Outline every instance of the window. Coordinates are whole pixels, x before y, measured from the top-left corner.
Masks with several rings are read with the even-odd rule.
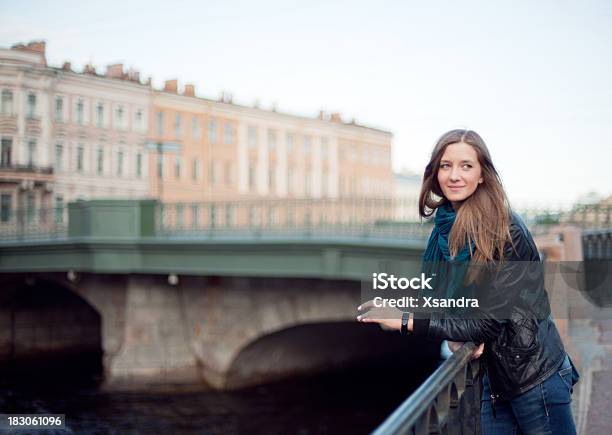
[[[124,107],[120,105],[120,106],[117,107],[116,111],[116,115],[117,127],[122,128],[124,127],[125,121],[125,113]]]
[[[233,143],[233,127],[230,123],[226,123],[224,127],[224,142],[225,144],[229,144]]]
[[[56,122],[62,122],[63,120],[63,98],[58,96],[55,100],[55,118]]]
[[[276,139],[277,135],[275,130],[272,129],[268,129],[268,135],[267,133],[268,139],[268,147],[270,151],[274,150],[276,147]]]
[[[287,133],[286,136],[286,142],[287,152],[289,153],[293,151],[294,143],[294,134],[290,133]]]
[[[291,167],[287,172],[287,189],[289,194],[292,194],[294,190],[293,181],[294,172]]]
[[[250,206],[249,209],[249,225],[254,226],[259,224],[258,216],[256,208],[254,206]]]
[[[197,227],[199,224],[199,206],[197,205],[192,205],[191,207],[191,211],[192,219],[191,219],[193,228],[194,227]]]
[[[304,154],[309,154],[311,150],[311,137],[309,136],[304,136],[303,141],[303,150]]]
[[[55,222],[58,223],[62,223],[63,219],[64,202],[62,196],[57,196],[55,199]]]
[[[175,117],[175,136],[176,138],[180,138],[182,133],[182,119],[181,115],[177,113]]]
[[[36,141],[34,140],[29,140],[28,143],[28,165],[29,167],[33,167],[36,163]]]
[[[249,148],[255,148],[257,145],[257,128],[253,126],[249,126],[248,129],[248,144]]]
[[[286,220],[287,224],[293,224],[295,221],[295,209],[291,208],[289,208],[286,213]]]
[[[252,164],[249,168],[248,176],[249,182],[249,188],[250,190],[254,190],[256,186],[256,169]]]
[[[200,130],[198,120],[196,116],[193,116],[192,119],[192,138],[195,140],[199,140],[200,138]]]
[[[328,138],[326,137],[322,137],[321,140],[321,151],[322,159],[324,159],[324,160],[329,158],[329,147]]]
[[[102,148],[99,148],[97,154],[97,173],[98,175],[103,174],[104,166],[104,152]]]
[[[228,162],[225,162],[225,172],[224,170],[225,178],[225,182],[227,186],[230,186],[232,182],[232,165],[230,161],[226,161]]]
[[[13,110],[12,105],[13,107],[13,95],[12,91],[6,89],[2,91],[1,98],[1,105],[0,109],[2,113],[8,115],[12,115]]]
[[[76,110],[76,121],[78,125],[83,125],[84,121],[84,104],[82,99],[79,99],[77,103]]]
[[[215,227],[216,223],[216,208],[214,204],[212,204],[209,209],[209,215],[210,227],[213,228]]]
[[[104,107],[103,103],[98,103],[96,109],[96,124],[98,128],[102,128],[104,125]]]
[[[10,194],[2,194],[0,197],[0,222],[5,223],[11,221],[11,217],[12,195]]]
[[[198,159],[193,159],[192,164],[192,179],[193,181],[197,181],[198,180],[200,176],[199,171],[200,173],[200,164]]]
[[[164,113],[160,111],[160,112],[157,113],[157,131],[160,136],[164,135]]]
[[[209,182],[214,186],[217,182],[217,174],[215,161],[210,161],[209,166]]]
[[[77,172],[82,172],[83,170],[84,151],[84,147],[80,144],[77,148],[76,163],[76,168]]]
[[[327,170],[323,170],[322,172],[321,187],[321,193],[323,197],[329,196],[328,195],[328,175]]]
[[[143,122],[143,113],[142,109],[137,109],[136,113],[135,114],[135,126],[134,126],[136,130],[142,130]]]
[[[29,192],[26,197],[26,222],[29,224],[33,223],[35,215],[35,195],[33,192]]]
[[[175,161],[175,177],[176,179],[180,179],[181,175],[181,158],[178,156],[176,156]]]
[[[276,222],[276,209],[274,206],[270,206],[267,211],[268,211],[268,215],[267,224],[270,226],[274,225]]]
[[[275,169],[270,167],[268,175],[269,190],[271,193],[274,192],[275,188]]]
[[[116,170],[117,176],[122,176],[123,174],[123,167],[124,157],[124,153],[123,151],[119,151],[117,155],[117,166]]]
[[[158,154],[157,165],[157,173],[159,179],[163,178],[164,172],[164,158],[162,153]]]
[[[209,142],[212,144],[216,143],[217,135],[217,126],[216,122],[214,118],[209,119],[209,129],[208,133],[209,137]]]
[[[311,176],[309,172],[306,172],[305,175],[304,182],[305,194],[306,196],[310,196],[311,192]]]
[[[140,153],[139,152],[136,156],[136,177],[138,178],[142,178],[142,154]]]
[[[11,167],[12,142],[12,138],[2,138],[1,141],[0,167]]]
[[[34,118],[36,114],[36,95],[32,93],[30,93],[29,95],[28,93],[27,106],[27,117],[30,118]]]
[[[184,206],[181,204],[177,204],[176,207],[176,221],[177,225],[179,228],[183,227],[184,223]]]
[[[227,205],[225,209],[225,222],[228,227],[233,225],[234,224],[235,218],[234,209],[232,205]]]
[[[63,145],[59,144],[56,144],[55,151],[55,170],[60,172],[63,168],[63,164],[62,166],[63,160]]]

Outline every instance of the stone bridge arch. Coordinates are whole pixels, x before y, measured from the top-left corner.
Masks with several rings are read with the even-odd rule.
[[[309,375],[319,372],[336,370],[345,367],[372,363],[387,356],[400,354],[412,344],[405,337],[401,337],[396,333],[384,331],[376,325],[365,325],[352,320],[304,323],[261,335],[244,346],[235,356],[225,376],[225,388],[230,389],[239,388],[301,375]]]
[[[91,303],[76,292],[74,285],[57,274],[46,275],[8,275],[2,277],[0,288],[0,363],[16,377],[21,375],[44,382],[62,378],[62,373],[81,380],[99,380],[103,374],[102,349],[101,313]]]
[[[323,325],[350,323],[357,327],[362,326],[355,321],[356,311],[360,298],[360,282],[311,279],[231,278],[220,278],[208,281],[203,292],[193,292],[199,285],[186,285],[184,291],[193,293],[187,316],[195,327],[190,329],[190,346],[197,358],[200,376],[208,383],[218,388],[238,387],[246,385],[244,377],[239,375],[241,365],[236,363],[255,343],[266,337],[277,337],[287,331],[298,331]],[[268,373],[253,379],[273,378],[278,374]],[[270,346],[270,339],[264,343]]]

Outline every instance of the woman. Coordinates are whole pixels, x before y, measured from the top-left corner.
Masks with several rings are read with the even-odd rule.
[[[404,329],[401,319],[390,319],[369,301],[359,307],[358,321],[379,323],[389,328],[428,338],[451,341],[450,348],[455,350],[460,342],[471,341],[480,345],[472,357],[483,355],[485,371],[481,408],[482,434],[575,434],[576,430],[571,411],[571,391],[579,376],[564,349],[550,311],[542,276],[524,271],[526,264],[539,264],[540,258],[532,237],[520,217],[511,211],[502,185],[484,141],[477,133],[469,130],[452,130],[442,136],[437,143],[425,171],[419,202],[420,216],[427,218],[435,212],[435,225],[423,257],[424,264],[448,264],[464,260],[471,265],[502,264],[510,267],[487,285],[487,296],[494,300],[502,300],[502,315],[478,315],[468,319],[433,312],[416,318],[413,313],[403,313]],[[463,276],[461,287],[475,279],[468,270]],[[516,282],[520,282],[521,290],[517,290]]]

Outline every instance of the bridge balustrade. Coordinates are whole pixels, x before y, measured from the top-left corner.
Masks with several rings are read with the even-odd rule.
[[[200,235],[208,236],[247,235],[276,235],[376,237],[425,239],[431,231],[431,223],[422,223],[418,216],[417,198],[399,198],[353,197],[349,198],[252,199],[248,200],[209,201],[194,203],[161,203],[150,200],[101,200],[83,201],[84,204],[111,203],[117,204],[149,201],[154,202],[154,236],[173,237]],[[79,202],[48,208],[17,208],[3,207],[0,211],[0,240],[19,240],[60,239],[69,236],[69,209]],[[586,230],[612,228],[612,205],[577,205],[569,209],[517,208],[534,235],[547,233],[552,226],[571,224]]]
[[[480,434],[480,398],[482,375],[481,365],[478,359],[470,361],[471,355],[475,347],[474,343],[465,343],[460,349],[455,352],[415,391],[374,431],[372,435],[411,434],[418,435],[441,434]]]

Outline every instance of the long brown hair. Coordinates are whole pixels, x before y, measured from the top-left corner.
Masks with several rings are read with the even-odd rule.
[[[482,171],[483,182],[479,185],[472,195],[464,200],[456,213],[456,218],[449,236],[449,248],[451,255],[455,256],[467,243],[470,248],[470,254],[473,261],[479,263],[499,260],[503,260],[506,242],[512,242],[509,230],[510,226],[510,206],[503,188],[501,180],[492,162],[489,151],[483,139],[475,131],[460,129],[455,129],[448,132],[441,136],[434,148],[429,162],[425,170],[419,200],[419,214],[425,218],[430,218],[438,207],[448,202],[444,196],[438,181],[438,172],[441,159],[448,145],[464,142],[475,149]],[[470,247],[474,244],[475,250]]]

